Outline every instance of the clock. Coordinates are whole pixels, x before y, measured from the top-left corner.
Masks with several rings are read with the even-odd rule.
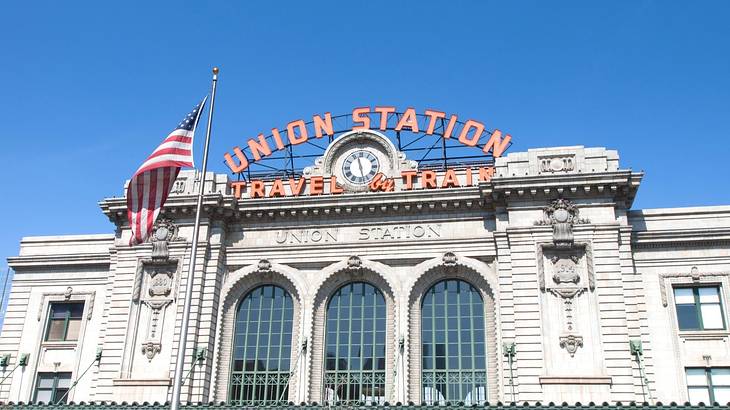
[[[345,159],[342,166],[342,172],[346,180],[352,184],[361,185],[369,183],[379,171],[379,159],[372,153],[365,150],[358,150],[349,154]]]

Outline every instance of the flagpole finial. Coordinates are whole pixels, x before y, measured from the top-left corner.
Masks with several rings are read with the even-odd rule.
[[[217,75],[219,72],[219,68],[217,67],[213,67],[212,71],[214,75]]]

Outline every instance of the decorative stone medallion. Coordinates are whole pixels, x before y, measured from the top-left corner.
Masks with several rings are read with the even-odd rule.
[[[575,357],[574,356],[576,352],[579,347],[583,347],[583,338],[580,336],[569,334],[571,335],[561,336],[559,340],[560,347],[565,349],[569,353],[571,357]]]

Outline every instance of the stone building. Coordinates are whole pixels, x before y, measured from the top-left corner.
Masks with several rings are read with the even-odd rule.
[[[344,134],[305,173],[306,181],[272,180],[244,186],[220,174],[205,175],[204,210],[188,340],[183,401],[225,401],[235,404],[271,404],[291,402],[397,403],[579,402],[730,402],[730,334],[728,324],[730,257],[730,207],[631,210],[643,174],[620,166],[617,151],[577,146],[527,150],[497,158],[492,170],[463,168],[420,170],[379,133],[366,131]],[[109,234],[23,238],[18,256],[8,259],[15,274],[0,345],[0,378],[10,375],[0,386],[0,401],[169,401],[178,340],[199,173],[184,170],[179,176],[150,241],[130,248],[124,197],[105,198],[99,205],[117,229]],[[392,179],[394,186],[364,193],[377,175]]]

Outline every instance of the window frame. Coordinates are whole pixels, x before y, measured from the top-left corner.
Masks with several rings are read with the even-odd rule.
[[[48,404],[58,404],[58,400],[62,397],[56,397],[58,390],[58,383],[60,379],[59,375],[68,375],[69,387],[65,389],[65,403],[69,402],[68,401],[69,395],[67,394],[71,389],[73,377],[73,372],[57,372],[37,372],[36,376],[35,385],[33,392],[33,402],[37,402],[37,398],[39,390],[47,391],[50,390],[51,392],[51,400]],[[51,375],[53,382],[52,388],[40,388],[41,375]]]
[[[48,302],[48,310],[43,340],[44,343],[71,342],[78,343],[81,338],[84,315],[86,308],[86,300],[55,301],[52,300]],[[53,311],[53,306],[68,305],[74,305],[79,303],[81,306],[81,313],[77,319],[79,320],[79,330],[76,339],[70,340],[68,338],[69,321],[71,318],[71,309],[69,309],[68,313],[64,319],[64,325],[63,338],[59,339],[49,340]]]
[[[723,291],[722,284],[718,283],[688,284],[677,283],[672,286],[672,295],[674,299],[674,311],[675,311],[677,327],[680,332],[719,332],[728,330],[723,300]],[[720,315],[722,322],[722,328],[718,328],[706,329],[704,325],[703,315],[701,310],[703,303],[700,302],[699,288],[712,288],[717,290],[718,299],[718,303],[720,310]],[[694,305],[697,321],[699,328],[682,328],[679,316],[678,305],[676,298],[676,289],[691,289],[694,301]],[[705,303],[704,305],[716,304],[714,303]],[[689,304],[680,304],[683,305],[691,305]]]
[[[342,284],[330,293],[324,305],[324,320],[322,344],[322,402],[339,405],[355,405],[359,403],[366,405],[382,405],[387,401],[388,377],[389,366],[388,359],[388,324],[389,310],[388,298],[381,288],[368,280],[352,280]],[[358,346],[357,341],[352,341],[352,325],[353,321],[359,321],[361,328],[361,340],[359,346],[371,346],[370,358],[364,353],[367,349],[363,350],[358,359],[364,359],[356,368],[351,368],[349,359],[356,358],[351,355],[353,343]],[[370,318],[366,317],[366,309],[370,309],[362,299],[360,307],[352,302],[352,290],[357,284],[372,288],[374,292],[374,302]],[[374,392],[382,386],[382,395],[369,395],[364,402],[350,396],[359,392],[362,396],[368,386]],[[332,344],[336,352],[333,369],[329,369],[327,351]],[[369,343],[365,338],[365,321],[373,322],[372,339]],[[347,349],[345,369],[340,368],[341,359],[339,351],[342,347]],[[336,297],[338,301],[336,309],[338,313],[332,318],[329,312]],[[374,361],[369,369],[365,369],[365,361],[368,357]],[[331,380],[346,381],[346,384],[333,384],[327,382]],[[384,354],[381,359],[377,350],[381,343]],[[360,318],[353,314],[355,308],[360,309]],[[378,330],[378,322],[383,319],[383,330]],[[378,341],[378,333],[383,333],[383,343]],[[346,335],[347,342],[340,342],[340,336]],[[339,329],[346,321],[348,330]],[[330,322],[336,322],[334,331],[330,327]],[[379,308],[383,309],[382,318],[378,313]],[[340,296],[345,300],[345,304],[340,304]],[[339,391],[345,391],[344,397],[340,397]],[[379,364],[382,359],[382,370]],[[342,293],[347,288],[347,294]],[[344,305],[348,309],[341,309]]]
[[[462,397],[463,391],[467,384],[468,377],[462,380],[462,375],[470,376],[473,389],[467,392],[467,397],[476,394],[478,395],[469,399],[469,405],[482,405],[488,401],[490,392],[489,373],[489,338],[487,332],[487,302],[479,288],[467,279],[455,277],[447,277],[436,281],[426,288],[419,303],[420,314],[419,339],[421,350],[419,359],[421,363],[419,378],[419,386],[422,402],[432,406],[443,405],[448,402],[467,402],[466,397]],[[448,351],[449,337],[448,332],[457,332],[458,365],[454,369],[449,362],[449,356],[445,349],[443,369],[438,367],[436,354],[428,355],[433,357],[434,361],[428,370],[423,363],[424,359],[425,340],[424,336],[425,328],[423,324],[427,317],[424,313],[424,308],[426,304],[426,296],[442,283],[447,291],[449,282],[456,282],[459,287],[465,285],[469,287],[468,291],[469,295],[473,294],[478,297],[481,310],[474,310],[474,303],[470,301],[469,315],[462,316],[463,303],[460,289],[458,293],[457,314],[458,320],[456,329],[451,329],[448,325],[448,314],[449,301],[444,297],[443,301],[435,301],[429,302],[435,312],[437,305],[443,306],[446,319],[444,326],[446,339],[444,345]],[[443,382],[447,387],[444,393],[432,386],[430,400],[426,400],[426,380],[430,380],[434,386],[438,383],[437,378],[440,373],[446,378]],[[471,368],[464,368],[462,350],[464,346],[469,346],[472,363]],[[451,378],[455,375],[459,378],[458,385],[462,393],[456,392],[460,397],[446,397],[455,394],[450,391]],[[464,330],[461,321],[468,318],[470,323],[469,336],[470,341],[466,344],[462,339]],[[482,321],[482,328],[474,327],[475,322],[480,316]],[[479,344],[483,345],[483,354],[476,353],[476,348]],[[483,356],[483,368],[476,364],[479,356]],[[481,341],[471,339],[482,331]],[[433,398],[434,391],[440,393],[440,397]],[[428,316],[432,321],[436,320],[436,316]],[[432,331],[437,328],[433,322],[431,326]],[[435,347],[437,343],[435,339],[430,345]]]
[[[285,287],[274,283],[264,283],[253,287],[244,293],[235,305],[233,320],[231,347],[231,357],[229,366],[226,396],[226,401],[236,405],[253,407],[264,406],[275,406],[287,403],[291,393],[294,389],[292,369],[296,366],[296,361],[293,357],[296,346],[296,331],[297,309],[295,298]],[[236,356],[235,351],[238,346],[236,340],[238,335],[236,331],[239,320],[239,313],[245,302],[257,291],[265,292],[265,288],[271,287],[274,293],[278,289],[282,290],[291,303],[291,327],[288,332],[284,327],[284,310],[288,310],[283,303],[281,308],[282,312],[280,332],[275,335],[281,337],[286,333],[290,334],[289,352],[284,352],[284,343],[279,344],[280,355],[278,359],[279,364],[286,360],[289,367],[285,370],[258,369],[258,352],[261,347],[257,342],[252,350],[256,352],[254,370],[247,370],[247,366],[245,354],[248,348],[247,343],[247,337],[255,335],[257,339],[261,335],[260,331],[261,323],[267,320],[257,317],[258,329],[253,333],[242,333],[244,340],[242,341],[243,361],[241,370],[236,370]],[[266,395],[272,391],[267,388],[268,383],[283,383],[287,385],[281,389],[275,387],[277,396],[282,398],[273,401],[259,398],[248,400],[244,399],[247,390],[256,397],[259,393]],[[236,380],[237,376],[241,378],[240,383],[239,398],[234,398]],[[266,347],[268,360],[272,347],[270,338]],[[253,384],[248,385],[243,381],[248,378],[253,379]],[[251,309],[256,311],[258,317],[263,299],[259,301],[259,309]],[[272,305],[267,311],[272,312],[276,309],[272,301]],[[260,389],[261,384],[257,382],[264,382],[264,388]],[[273,334],[269,331],[269,337]]]
[[[721,387],[730,388],[730,384],[726,385],[714,385],[712,381],[712,371],[718,369],[726,370],[730,370],[730,367],[721,366],[719,367],[685,367],[685,381],[687,389],[687,398],[689,402],[690,396],[689,392],[691,387],[702,387],[708,389],[708,396],[710,400],[710,403],[703,403],[706,405],[711,405],[716,402],[715,393],[715,387]],[[705,375],[706,385],[690,385],[687,381],[687,370],[703,370]],[[727,403],[725,403],[717,403],[723,405]],[[699,403],[693,403],[694,406]]]

